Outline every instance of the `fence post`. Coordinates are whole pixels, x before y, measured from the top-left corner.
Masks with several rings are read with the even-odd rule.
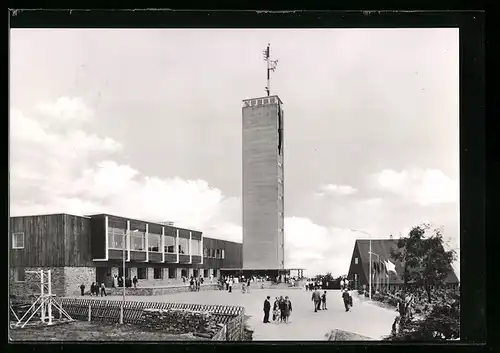
[[[88,320],[90,323],[91,319],[91,305],[89,302],[88,313]]]

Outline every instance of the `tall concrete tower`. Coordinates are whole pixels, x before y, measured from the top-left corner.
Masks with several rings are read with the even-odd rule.
[[[242,109],[243,131],[243,189],[243,268],[248,269],[276,270],[284,268],[284,174],[283,170],[284,154],[283,104],[277,95],[244,100]]]

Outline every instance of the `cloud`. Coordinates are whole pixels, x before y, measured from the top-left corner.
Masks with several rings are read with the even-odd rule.
[[[414,168],[399,172],[389,169],[384,170],[372,176],[372,182],[376,188],[400,196],[406,200],[424,206],[443,203],[452,203],[458,201],[458,180],[451,179],[441,171],[436,169],[424,169]]]
[[[36,105],[36,110],[41,113],[44,117],[61,122],[70,122],[73,124],[76,122],[85,122],[89,120],[93,117],[93,111],[87,107],[82,98],[78,97],[73,98],[65,97],[61,97],[54,102],[41,102]]]
[[[321,191],[317,194],[320,196],[335,194],[340,195],[349,195],[357,193],[357,189],[353,188],[352,186],[346,185],[326,184],[321,187]]]

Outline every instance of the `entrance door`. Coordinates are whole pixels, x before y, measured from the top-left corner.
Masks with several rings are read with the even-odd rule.
[[[96,270],[96,280],[99,284],[104,282],[105,284],[106,285],[107,285],[108,277],[112,276],[111,275],[111,268],[105,267],[97,267]]]

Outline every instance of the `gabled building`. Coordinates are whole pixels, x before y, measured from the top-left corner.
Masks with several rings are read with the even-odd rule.
[[[10,294],[17,295],[40,292],[39,283],[29,271],[51,270],[54,293],[60,296],[79,294],[79,287],[83,282],[88,290],[92,282],[105,283],[109,288],[115,275],[121,276],[123,271],[123,259],[125,258],[125,277],[132,278],[137,275],[141,287],[154,287],[184,283],[182,277],[218,278],[221,268],[242,268],[242,244],[218,239],[204,237],[201,231],[176,227],[170,224],[163,224],[106,214],[99,214],[87,216],[78,216],[66,214],[52,214],[16,217],[10,217]]]
[[[396,251],[398,249],[397,245],[398,239],[371,239],[372,280],[372,288],[387,288],[391,289],[401,286],[404,282],[402,278],[403,267],[400,261],[394,261],[391,257],[392,250]],[[362,289],[364,284],[368,290],[370,274],[370,239],[358,239],[355,243],[349,269],[348,278],[354,289]],[[446,285],[458,285],[460,282],[452,269],[445,280]]]

